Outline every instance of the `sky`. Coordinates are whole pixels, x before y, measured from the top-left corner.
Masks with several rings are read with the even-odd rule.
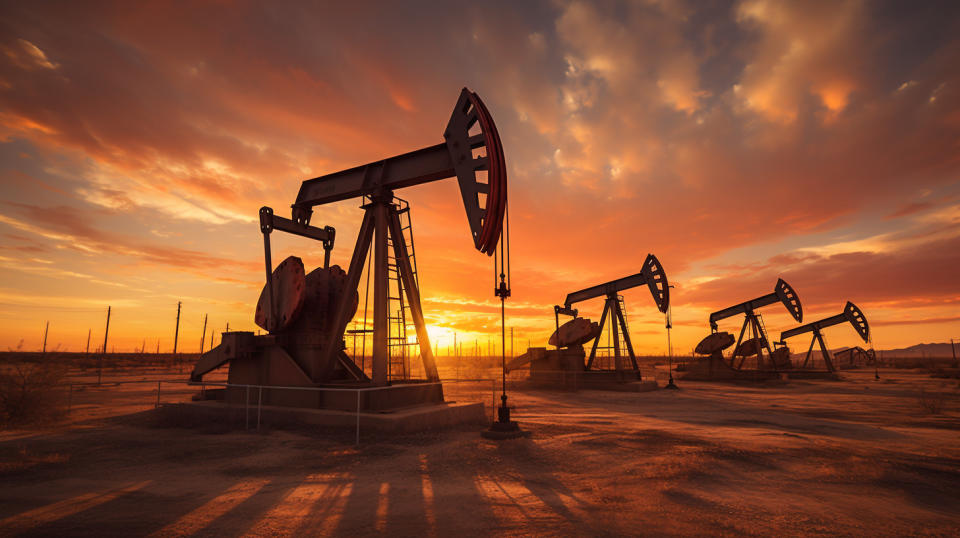
[[[285,216],[303,180],[442,142],[442,133],[462,87],[469,87],[484,99],[502,136],[509,176],[512,288],[506,311],[518,354],[529,345],[544,346],[554,324],[553,309],[569,292],[638,272],[648,252],[660,258],[672,285],[673,350],[685,354],[709,331],[708,313],[773,291],[777,278],[785,278],[800,296],[806,322],[839,313],[848,299],[865,311],[879,350],[960,337],[960,8],[958,2],[766,1],[673,1],[589,2],[1,2],[0,14],[0,349],[39,349],[49,320],[48,349],[79,351],[101,343],[109,304],[111,349],[171,350],[178,302],[182,302],[180,350],[199,350],[204,315],[211,329],[251,330],[264,270],[257,212],[265,204]],[[411,204],[423,305],[433,343],[442,350],[457,341],[484,345],[499,336],[499,301],[493,294],[492,260],[474,249],[455,178],[396,192]],[[645,287],[624,291],[630,331],[639,354],[667,354],[665,322]],[[315,208],[312,223],[338,230],[332,262],[347,267],[362,215],[358,199]],[[308,240],[274,234],[274,261],[296,254],[310,270],[323,263],[322,247]],[[773,336],[795,324],[781,305],[761,310]],[[831,348],[859,343],[852,327],[835,327],[825,332]],[[598,321],[602,299],[580,304],[581,313]],[[739,331],[739,318],[721,322],[720,330]]]

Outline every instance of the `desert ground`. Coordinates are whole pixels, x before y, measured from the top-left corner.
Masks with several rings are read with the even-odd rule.
[[[508,390],[515,417],[529,434],[516,440],[494,441],[480,438],[481,425],[394,437],[362,431],[360,446],[354,446],[354,431],[248,429],[223,424],[182,426],[156,421],[157,380],[184,378],[173,369],[111,371],[101,387],[75,385],[66,418],[41,428],[0,431],[0,535],[410,535],[429,536],[518,535],[957,535],[960,530],[960,394],[957,379],[933,378],[926,370],[881,369],[876,381],[873,369],[842,372],[842,381],[810,380],[741,384],[680,381],[681,390],[640,393],[525,390],[514,380]],[[491,382],[445,383],[447,400],[484,402],[490,408]],[[196,389],[173,383],[161,388],[160,404],[188,401]],[[90,380],[89,373],[71,378],[76,384]],[[661,368],[656,374],[662,386],[668,373]]]

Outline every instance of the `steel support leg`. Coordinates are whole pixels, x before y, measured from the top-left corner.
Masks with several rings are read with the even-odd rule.
[[[825,364],[829,372],[834,372],[835,370],[832,362],[830,353],[825,343],[819,330],[816,330],[815,333],[816,338],[819,343]]]
[[[811,343],[809,347],[803,363],[802,367],[806,368],[809,361],[811,357],[813,348],[816,342],[816,334],[811,339]]]
[[[388,247],[387,243],[388,227],[388,203],[383,201],[376,201],[373,206],[375,218],[374,243],[374,318],[372,364],[372,381],[375,386],[386,386],[388,382],[388,370],[389,366],[388,355],[388,293],[389,289],[388,272]]]
[[[596,351],[600,340],[602,337],[603,330],[607,317],[609,305],[605,302],[599,326],[600,330],[600,334],[596,338],[593,343],[585,370],[590,370],[595,358]],[[559,340],[559,333],[558,338]]]
[[[345,292],[336,306],[332,327],[344,327],[349,321],[348,312],[352,297],[352,290],[357,289],[370,246],[374,227],[374,218],[372,209],[368,207],[365,213],[359,232],[344,287]],[[322,350],[318,380],[323,380],[329,375],[338,359],[339,343],[335,341],[340,336],[332,332],[329,336],[325,346]]]
[[[735,356],[731,357],[730,367],[739,370],[743,363],[745,359],[745,357],[741,360],[738,366],[733,366],[736,361],[736,354],[740,348],[746,329],[749,323],[749,314],[745,318],[741,330],[740,334],[735,347],[734,348],[734,355]]]
[[[408,304],[414,321],[422,360],[427,379],[431,381],[439,381],[439,376],[422,312],[419,290],[416,284],[408,252],[406,246],[398,213],[391,208],[389,216],[390,220],[390,233],[392,240],[394,252],[403,286],[408,300]]]

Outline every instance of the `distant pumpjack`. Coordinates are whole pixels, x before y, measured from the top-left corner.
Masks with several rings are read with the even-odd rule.
[[[620,350],[620,336],[622,335],[632,368],[640,380],[640,372],[627,327],[622,307],[622,299],[618,292],[644,285],[648,286],[659,311],[665,313],[669,306],[669,287],[664,269],[657,258],[652,254],[648,254],[639,273],[568,294],[562,307],[557,304],[554,308],[557,331],[551,341],[559,349],[562,345],[559,320],[559,315],[564,314],[577,318],[578,311],[572,307],[574,304],[601,296],[605,297],[605,303],[598,330],[593,331],[596,335],[584,370],[590,370],[594,362],[599,341],[608,317],[613,318],[611,327],[616,371],[621,372],[625,371]]]
[[[852,325],[864,342],[868,342],[870,334],[867,319],[859,308],[854,303],[847,301],[843,313],[829,317],[781,332],[779,344],[786,346],[785,339],[805,333],[812,333],[812,338],[802,366],[806,367],[811,356],[814,344],[818,343],[827,369],[831,372],[836,371],[830,352],[827,347],[821,332],[825,328],[848,322]]]
[[[774,352],[767,338],[762,318],[755,310],[779,302],[783,304],[794,319],[798,322],[802,322],[802,307],[797,293],[782,279],[778,279],[773,292],[756,298],[724,309],[711,314],[709,320],[712,333],[716,333],[718,329],[717,321],[743,313],[745,317],[733,355],[730,360],[730,366],[739,370],[748,356],[757,355],[758,369],[764,369],[764,359],[763,352],[766,348],[770,358],[770,368],[775,370],[776,366],[772,358]],[[746,341],[742,340],[749,325],[753,337]],[[736,357],[740,357],[739,363],[735,365]]]

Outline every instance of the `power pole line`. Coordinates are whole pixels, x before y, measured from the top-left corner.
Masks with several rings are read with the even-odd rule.
[[[176,355],[177,351],[178,337],[180,316],[181,310],[181,305],[182,303],[178,300],[176,321],[175,336],[173,347],[173,354]]]
[[[103,359],[107,351],[107,347],[109,328],[110,319],[111,313],[111,306],[108,306],[103,348],[98,363],[98,385],[100,385],[102,381],[102,369]]]
[[[43,342],[42,351],[43,355],[46,352],[47,338],[49,326],[49,321],[47,321],[45,326]]]
[[[92,329],[88,329],[88,336],[86,348],[86,355],[89,356],[89,351]]]
[[[205,337],[206,333],[207,321],[207,314],[204,315],[204,319],[203,328],[201,334],[201,340],[200,353],[202,354],[204,349]]]

